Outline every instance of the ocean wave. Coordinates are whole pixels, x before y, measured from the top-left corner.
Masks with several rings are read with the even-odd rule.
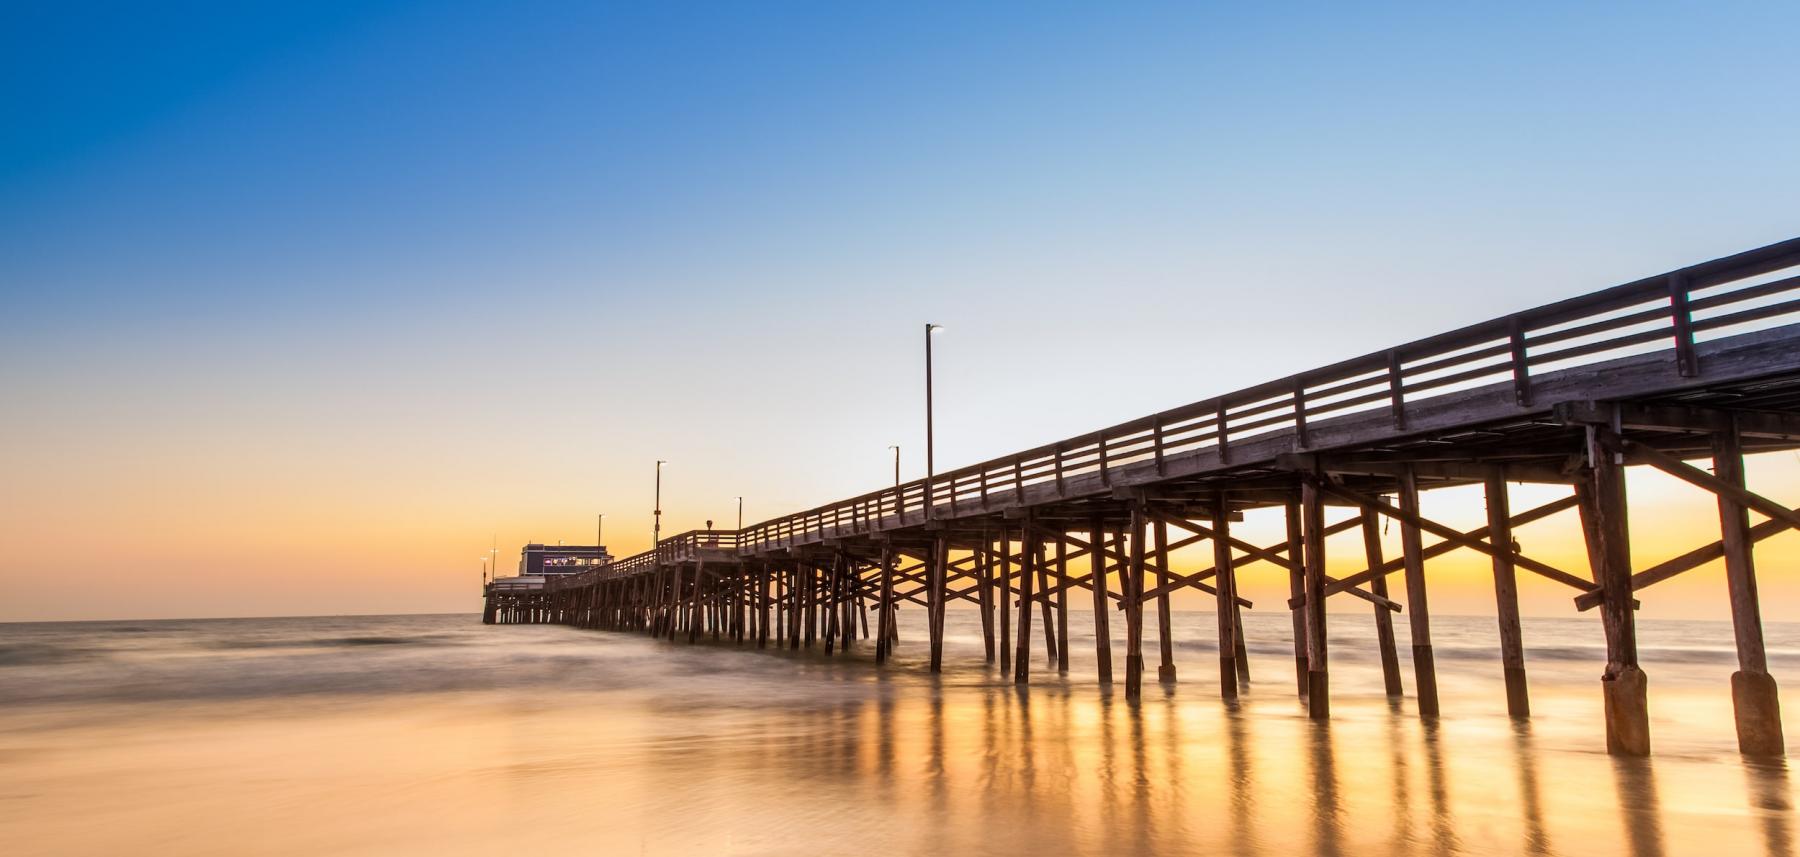
[[[407,637],[369,635],[332,637],[260,639],[229,639],[204,641],[198,644],[205,648],[221,650],[344,648],[399,645],[417,646],[443,644],[443,639],[430,636]]]
[[[91,649],[64,645],[25,642],[20,643],[0,645],[0,666],[33,666],[69,663],[93,659],[99,654]]]

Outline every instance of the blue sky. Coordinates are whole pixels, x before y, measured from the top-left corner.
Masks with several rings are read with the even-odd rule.
[[[917,328],[940,321],[939,462],[960,465],[1527,306],[1800,233],[1797,7],[1779,4],[1620,4],[1471,6],[959,4],[56,4],[8,7],[0,45],[0,387],[13,411],[5,453],[15,541],[101,530],[99,509],[194,508],[193,531],[267,529],[300,506],[243,502],[276,494],[308,509],[371,497],[343,514],[368,530],[321,561],[368,573],[355,556],[390,531],[420,547],[381,561],[425,572],[471,550],[440,541],[580,537],[595,506],[648,537],[647,461],[671,459],[672,528],[723,517],[738,493],[763,517],[879,485],[889,442],[919,448]],[[71,568],[46,552],[3,561],[24,572]],[[108,549],[136,557],[162,549],[123,533]],[[166,574],[206,563],[172,541]]]

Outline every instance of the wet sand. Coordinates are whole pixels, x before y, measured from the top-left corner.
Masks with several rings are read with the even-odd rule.
[[[1254,617],[1253,685],[1238,706],[1217,700],[1210,650],[1185,644],[1176,657],[1185,682],[1151,688],[1135,707],[1091,681],[1092,638],[1074,626],[1076,663],[1066,678],[1034,662],[1034,686],[1024,694],[982,662],[973,616],[952,614],[949,670],[938,678],[923,669],[921,635],[908,626],[898,662],[877,671],[863,650],[847,660],[548,627],[482,627],[466,616],[281,621],[279,629],[214,622],[73,625],[0,626],[0,826],[8,854],[375,854],[446,853],[765,854],[870,852],[900,854],[1792,854],[1794,847],[1793,786],[1784,764],[1749,764],[1735,753],[1725,661],[1684,639],[1730,640],[1694,623],[1644,623],[1651,687],[1654,758],[1622,761],[1604,755],[1596,665],[1573,629],[1564,647],[1553,623],[1527,628],[1541,655],[1532,662],[1533,719],[1506,718],[1497,661],[1455,657],[1459,620],[1477,653],[1484,619],[1445,619],[1444,718],[1433,727],[1381,695],[1379,670],[1356,635],[1334,640],[1332,721],[1314,725],[1293,696],[1292,663],[1273,617]],[[1204,640],[1211,613],[1177,614],[1178,640]],[[1790,659],[1791,628],[1771,628],[1778,672]],[[1790,737],[1800,702],[1784,694]]]

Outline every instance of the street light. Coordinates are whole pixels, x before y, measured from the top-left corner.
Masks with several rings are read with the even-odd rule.
[[[596,545],[597,549],[603,546],[604,542],[603,537],[603,528],[605,513],[599,513],[597,519],[597,526]]]
[[[738,495],[737,500],[738,507],[737,514],[737,529],[740,533],[743,528],[743,497]]]
[[[656,460],[655,493],[655,505],[653,513],[653,549],[660,543],[660,518],[661,514],[660,503],[660,472],[663,465],[668,462],[662,460]]]
[[[893,451],[894,484],[897,492],[900,486],[900,446],[896,445],[891,445],[887,448]]]
[[[927,432],[926,440],[927,450],[927,472],[924,490],[925,513],[928,520],[933,516],[934,439],[933,434],[933,389],[932,356],[932,332],[944,329],[941,325],[927,323],[925,327],[926,412]]]

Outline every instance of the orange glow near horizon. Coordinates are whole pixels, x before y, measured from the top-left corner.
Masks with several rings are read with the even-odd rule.
[[[471,611],[477,609],[482,558],[497,537],[501,575],[512,574],[525,542],[586,544],[594,538],[593,500],[572,480],[549,478],[538,491],[523,476],[474,503],[440,476],[393,474],[356,487],[340,484],[338,474],[272,460],[250,471],[226,462],[185,461],[179,480],[146,471],[97,491],[92,476],[120,473],[97,465],[90,473],[24,469],[20,476],[40,491],[11,515],[4,620]],[[1717,508],[1711,496],[1645,467],[1630,469],[1634,567],[1641,568],[1718,539]],[[1441,614],[1489,614],[1494,608],[1488,557],[1463,549],[1428,562],[1432,611]],[[1727,619],[1722,564],[1715,562],[1641,592],[1644,617]],[[1800,538],[1789,532],[1758,543],[1756,557],[1765,620],[1800,620],[1800,584],[1791,573],[1800,557]],[[696,489],[691,471],[665,470],[665,534],[697,528],[709,517],[722,529],[735,524],[735,501],[694,503],[695,494],[726,496],[726,488]],[[1526,554],[1586,578],[1589,574],[1573,510],[1520,528],[1515,534]],[[1470,486],[1424,492],[1425,514],[1465,530],[1486,522],[1480,488]],[[1520,601],[1527,616],[1575,616],[1572,589],[1520,569]],[[623,512],[626,502],[607,503],[606,542],[617,557],[639,552],[649,546],[649,496],[640,515]],[[1753,455],[1748,467],[1751,488],[1781,501],[1800,476],[1800,462],[1792,452]],[[1264,562],[1244,567],[1239,589],[1259,610],[1283,610],[1287,575]],[[1364,568],[1360,537],[1351,531],[1329,541],[1330,573],[1343,576]],[[1283,537],[1279,511],[1253,510],[1233,535],[1267,545]],[[1513,485],[1514,512],[1567,494],[1560,486]],[[1177,569],[1210,566],[1210,547],[1204,543],[1175,553]],[[1186,589],[1173,596],[1175,609],[1212,609],[1211,595]],[[1359,599],[1339,598],[1331,607],[1346,614],[1372,609]],[[1399,556],[1398,529],[1388,524],[1383,539],[1386,557]],[[767,518],[769,501],[751,501],[749,523]],[[1402,577],[1389,578],[1395,599],[1405,602]],[[624,499],[637,492],[614,489],[592,493]],[[1349,510],[1329,507],[1328,520],[1340,520]],[[250,481],[281,489],[248,490]],[[1076,560],[1071,571],[1086,572],[1085,560]]]

